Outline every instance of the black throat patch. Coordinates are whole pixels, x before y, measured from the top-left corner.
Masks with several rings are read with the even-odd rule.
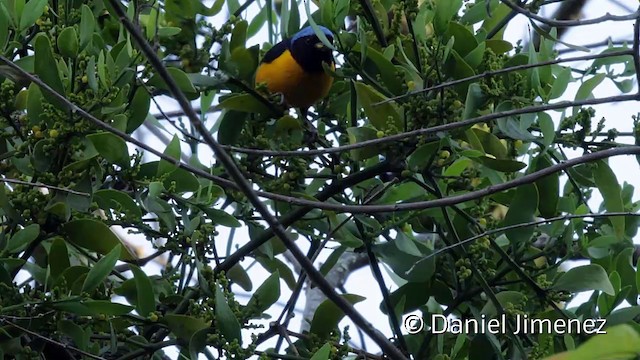
[[[320,40],[315,36],[310,36],[297,39],[294,43],[288,39],[289,50],[296,61],[306,72],[313,73],[320,73],[324,71],[322,65],[323,61],[329,65],[333,65],[333,56],[331,51],[326,49],[319,49],[315,46]]]

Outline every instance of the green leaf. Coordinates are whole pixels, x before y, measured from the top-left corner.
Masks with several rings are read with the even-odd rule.
[[[560,182],[558,173],[556,172],[537,180],[535,184],[538,191],[538,206],[540,215],[547,218],[555,216],[557,212],[558,199],[560,198]],[[541,155],[532,160],[532,171],[539,171],[553,165],[548,155]]]
[[[39,87],[35,83],[31,83],[28,88],[27,103],[27,111],[30,125],[35,125],[40,123],[40,116],[43,112],[42,103],[43,96],[41,91]]]
[[[293,290],[296,284],[295,278],[289,266],[277,258],[276,257],[270,258],[263,256],[257,256],[255,260],[268,271],[272,273],[278,271],[281,277],[285,282],[290,289]]]
[[[66,244],[62,238],[56,237],[52,242],[49,252],[48,262],[50,275],[55,280],[62,275],[64,271],[70,267],[70,264],[68,250]]]
[[[513,49],[513,45],[509,42],[504,40],[496,39],[490,39],[485,41],[486,45],[487,48],[491,49],[495,53],[499,55],[500,54],[506,53],[512,50]]]
[[[615,295],[615,291],[608,277],[606,272],[600,265],[594,264],[590,264],[573,268],[561,275],[552,287],[552,289],[568,291],[574,293],[585,291],[594,290],[602,291],[609,295]]]
[[[199,189],[200,185],[197,177],[190,172],[182,168],[177,168],[168,175],[163,182],[164,188],[172,191],[176,193],[195,192]]]
[[[167,314],[162,317],[162,322],[165,323],[176,337],[189,341],[193,335],[197,332],[210,327],[210,322],[205,321],[202,317],[194,317],[178,314]]]
[[[130,313],[134,308],[128,305],[117,303],[112,302],[107,300],[88,300],[81,303],[91,311],[97,314],[102,314],[112,316],[122,316]]]
[[[593,97],[593,90],[605,79],[606,75],[603,73],[599,73],[590,78],[582,83],[577,92],[574,101],[578,101],[587,99]],[[578,106],[573,106],[573,115],[576,115],[581,108]]]
[[[173,138],[164,150],[163,154],[171,157],[179,161],[181,156],[180,139],[174,134]],[[161,176],[170,172],[176,169],[178,167],[173,163],[169,162],[165,160],[161,159],[158,165],[156,176]]]
[[[75,344],[75,346],[82,350],[86,349],[89,341],[89,334],[84,332],[83,328],[70,320],[62,319],[57,322],[58,331],[72,339]]]
[[[437,0],[435,6],[435,17],[433,22],[434,28],[437,34],[444,34],[448,27],[449,23],[452,19],[457,13],[462,5],[462,0]]]
[[[215,286],[216,289],[215,294],[215,320],[216,326],[227,341],[231,342],[236,339],[241,346],[242,343],[241,328],[237,318],[236,317],[229,306],[222,290],[219,286]]]
[[[260,314],[264,312],[280,298],[280,275],[278,270],[268,277],[265,281],[256,291],[252,296],[246,306]]]
[[[109,132],[100,132],[93,134],[87,135],[87,137],[92,143],[100,155],[108,161],[128,168],[130,159],[126,142],[116,135]]]
[[[92,36],[94,32],[95,24],[95,18],[92,11],[86,4],[82,4],[81,7],[80,35],[80,49],[84,49],[88,45],[91,40]]]
[[[396,75],[397,69],[393,63],[389,60],[380,52],[372,47],[368,47],[366,50],[366,56],[363,65],[364,71],[376,78],[379,76],[386,89],[391,93],[395,95],[400,95],[406,91],[402,86],[402,79]],[[361,52],[361,45],[356,45],[353,49],[354,52]]]
[[[235,217],[222,210],[217,209],[213,208],[204,209],[205,212],[214,224],[222,225],[225,226],[235,228],[241,227],[242,225]]]
[[[207,339],[209,334],[210,334],[216,330],[211,327],[206,327],[195,332],[191,337],[189,341],[189,353],[190,359],[198,359],[198,354],[202,352],[206,347],[208,344],[209,346]]]
[[[269,114],[273,111],[253,95],[251,94],[239,94],[227,98],[222,101],[218,104],[217,108],[222,109],[232,110],[251,113]]]
[[[58,49],[63,57],[74,58],[78,55],[79,45],[77,33],[73,27],[66,27],[59,34],[57,39],[57,43]]]
[[[199,93],[194,87],[186,73],[179,69],[174,67],[168,67],[167,70],[179,88],[189,100],[194,100],[199,97]],[[155,86],[155,87],[169,91],[168,87],[164,80],[160,78],[160,76],[156,74],[148,81],[148,85]]]
[[[325,343],[321,348],[314,353],[310,360],[328,360],[331,353],[331,344],[329,343]]]
[[[538,120],[539,124],[543,137],[542,141],[545,148],[551,145],[555,139],[555,126],[553,121],[550,115],[545,112],[539,112],[538,115]]]
[[[135,92],[132,100],[129,106],[130,115],[127,124],[126,132],[129,134],[131,133],[144,123],[146,118],[149,113],[150,105],[150,97],[148,92],[144,87],[140,86]]]
[[[246,43],[247,35],[248,22],[245,20],[241,20],[236,22],[233,29],[230,42],[229,48],[232,52],[236,48],[240,47],[244,48]]]
[[[248,292],[252,290],[252,282],[246,270],[241,266],[241,265],[237,264],[230,268],[226,273],[226,276],[234,283],[240,286],[244,290]]]
[[[37,238],[40,233],[40,226],[37,224],[31,224],[22,229],[17,232],[8,240],[6,245],[5,250],[10,253],[20,252],[24,250],[30,243],[37,239]]]
[[[347,128],[347,132],[350,144],[356,144],[365,141],[371,140],[377,138],[377,131],[370,127],[351,127]],[[354,161],[361,161],[378,155],[380,149],[375,146],[366,146],[356,149],[350,150],[350,155]]]
[[[440,148],[440,143],[436,141],[432,141],[419,147],[408,156],[407,161],[407,168],[414,172],[421,172],[433,159],[437,152]]]
[[[487,33],[493,30],[497,26],[511,13],[511,9],[506,5],[501,3],[498,5],[488,13],[485,11],[486,17],[485,15],[481,29],[485,30]],[[492,39],[502,39],[507,26],[503,26],[496,34]],[[492,1],[491,5],[494,5]],[[481,6],[485,7],[484,4]]]
[[[156,307],[155,298],[152,283],[145,273],[138,267],[136,265],[130,264],[131,270],[134,275],[134,279],[136,287],[136,291],[137,311],[141,316],[146,317],[150,314],[155,311]]]
[[[312,320],[309,332],[316,335],[321,339],[327,338],[335,328],[336,329],[339,323],[345,315],[343,311],[336,305],[332,301],[327,299],[320,304],[316,310]],[[366,299],[361,296],[353,294],[343,294],[339,296],[351,304],[355,304]]]
[[[465,26],[457,22],[451,21],[448,26],[447,33],[445,34],[445,38],[449,37],[449,38],[453,37],[454,39],[453,48],[460,54],[465,56],[478,46],[478,43],[472,32]]]
[[[120,239],[103,223],[99,221],[91,219],[77,219],[69,222],[63,225],[63,229],[66,235],[68,240],[79,246],[101,254],[106,254],[121,244]],[[122,246],[120,254],[120,259],[125,260],[133,260],[134,256],[129,252],[126,246]]]
[[[113,269],[119,258],[122,248],[121,244],[118,244],[105,256],[98,261],[90,270],[86,277],[82,287],[82,292],[90,293],[95,289],[106,279]]]
[[[356,82],[355,85],[358,101],[362,106],[371,124],[378,130],[386,130],[390,126],[389,121],[392,121],[396,129],[402,129],[402,118],[398,110],[392,102],[388,102],[377,104],[382,101],[387,100],[384,96],[375,90],[370,86],[361,82]]]
[[[142,214],[140,208],[128,194],[121,191],[110,189],[102,189],[94,192],[94,199],[100,208],[106,211],[112,210],[111,209],[132,215],[137,219],[141,218]]]
[[[235,110],[224,111],[219,121],[218,136],[218,141],[223,145],[236,145],[249,114],[248,112],[243,112]]]
[[[631,359],[637,357],[640,352],[640,336],[636,330],[630,325],[623,324],[605,329],[607,334],[600,334],[589,339],[582,345],[572,351],[557,354],[553,356],[546,358],[546,360],[608,360]]]
[[[601,160],[596,163],[594,170],[594,180],[604,200],[604,206],[607,212],[624,212],[624,204],[621,195],[621,188],[615,174],[607,164],[607,163]],[[608,218],[612,225],[615,233],[620,239],[623,238],[625,230],[625,219],[621,216],[613,216]]]
[[[485,156],[480,157],[472,157],[473,160],[480,163],[489,168],[495,170],[502,172],[516,172],[526,167],[525,163],[519,161],[508,159],[496,159]]]
[[[25,5],[22,12],[19,23],[19,32],[21,32],[29,27],[34,25],[36,21],[44,12],[45,7],[48,3],[48,0],[29,0]]]
[[[477,83],[471,83],[468,88],[465,103],[465,108],[463,114],[463,120],[470,119],[479,115],[478,112],[479,108],[484,104],[485,100],[485,96],[482,91],[480,85]]]
[[[531,184],[519,186],[513,199],[509,205],[509,209],[504,219],[503,226],[507,226],[531,222],[538,206],[538,191],[535,185]],[[507,238],[514,244],[522,244],[529,241],[533,234],[534,228],[530,226],[528,227],[521,227],[504,231]]]
[[[557,75],[553,83],[551,90],[549,94],[549,99],[555,99],[563,95],[567,87],[569,82],[574,79],[571,76],[571,67],[561,67],[561,69]]]
[[[35,56],[34,69],[36,74],[48,85],[55,91],[61,95],[65,95],[65,92],[62,81],[58,72],[57,64],[52,52],[51,44],[47,36],[43,34],[37,34],[35,41]],[[53,104],[63,109],[65,108],[65,104],[48,96],[47,99]]]

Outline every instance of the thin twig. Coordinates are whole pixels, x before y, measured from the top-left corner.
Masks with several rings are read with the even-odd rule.
[[[538,21],[551,27],[567,27],[599,24],[606,21],[627,21],[634,20],[640,13],[637,11],[633,13],[625,15],[614,15],[607,13],[600,17],[591,19],[563,20],[555,20],[546,18],[533,13],[530,11],[514,4],[509,0],[501,0],[502,3],[518,13],[527,17]]]
[[[72,194],[81,196],[90,197],[91,195],[87,193],[69,189],[41,183],[39,182],[29,182],[15,179],[7,178],[0,178],[0,182],[9,183],[28,186],[39,187],[65,192]]]

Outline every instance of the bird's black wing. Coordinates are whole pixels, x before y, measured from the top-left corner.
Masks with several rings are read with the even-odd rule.
[[[274,45],[271,49],[269,49],[261,61],[263,63],[270,63],[281,55],[287,50],[289,49],[289,47],[290,39],[286,39]]]

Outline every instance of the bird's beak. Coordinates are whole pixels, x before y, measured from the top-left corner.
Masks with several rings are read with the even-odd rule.
[[[322,51],[330,51],[330,49],[321,42],[317,42],[319,43],[314,44],[315,48]]]

